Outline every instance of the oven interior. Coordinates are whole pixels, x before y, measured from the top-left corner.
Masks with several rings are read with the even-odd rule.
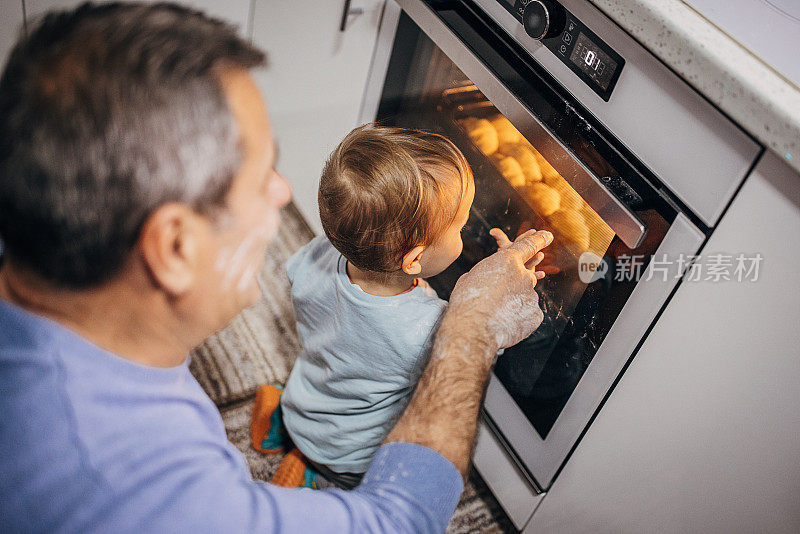
[[[450,138],[464,153],[474,172],[476,195],[463,235],[464,253],[446,270],[428,281],[441,297],[447,299],[458,278],[478,262],[498,249],[488,230],[500,227],[511,239],[530,228],[551,230],[555,240],[548,248],[545,262],[559,271],[544,278],[537,286],[545,321],[533,334],[498,358],[494,373],[544,440],[635,286],[637,271],[642,273],[665,234],[676,212],[649,183],[597,130],[575,123],[575,107],[553,88],[553,82],[513,63],[496,43],[482,48],[501,79],[504,71],[512,78],[503,81],[548,127],[549,131],[604,182],[647,227],[647,236],[636,249],[630,249],[536,148],[545,140],[525,137],[482,92],[406,15],[401,16],[378,116],[379,123],[438,132]],[[588,252],[605,263],[589,280],[579,273]]]

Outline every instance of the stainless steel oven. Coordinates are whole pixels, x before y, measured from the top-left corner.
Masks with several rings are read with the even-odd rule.
[[[488,229],[499,226],[511,237],[531,227],[550,229],[555,236],[548,259],[561,270],[538,284],[545,321],[533,335],[499,357],[486,393],[484,412],[491,433],[534,493],[546,490],[659,314],[692,257],[701,246],[757,156],[760,147],[585,0],[487,0],[387,0],[361,120],[438,131],[454,140],[466,155],[475,173],[476,196],[464,237],[464,252],[452,267],[429,282],[446,299],[458,277],[496,249]]]

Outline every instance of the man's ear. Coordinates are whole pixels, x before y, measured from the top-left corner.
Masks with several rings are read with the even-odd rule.
[[[177,296],[187,291],[195,281],[200,241],[200,217],[187,204],[171,203],[159,207],[146,219],[139,237],[139,243],[143,260],[150,272],[155,283],[172,296]]]
[[[406,274],[413,275],[419,274],[422,269],[420,262],[421,254],[427,248],[422,245],[418,245],[403,256],[402,263],[402,269]]]

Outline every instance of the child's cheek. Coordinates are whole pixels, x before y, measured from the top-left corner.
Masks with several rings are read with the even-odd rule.
[[[463,241],[461,238],[460,233],[457,241],[457,245],[455,248],[453,260],[454,261],[460,256],[463,250]]]

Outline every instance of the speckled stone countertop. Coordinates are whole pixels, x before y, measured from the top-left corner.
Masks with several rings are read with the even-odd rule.
[[[800,173],[800,89],[730,37],[681,0],[589,0],[669,66],[767,148],[777,153]]]

